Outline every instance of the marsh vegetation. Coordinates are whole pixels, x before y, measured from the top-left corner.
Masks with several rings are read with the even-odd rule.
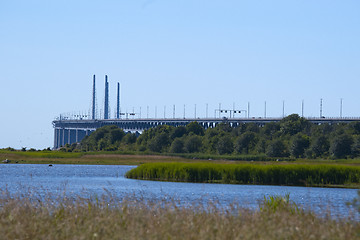
[[[148,163],[139,166],[129,171],[126,175],[129,178],[133,178],[147,180],[174,181],[192,182],[213,183],[253,184],[264,185],[284,185],[307,186],[349,186],[358,187],[360,180],[360,167],[354,166],[329,165],[321,164],[314,165],[306,164],[284,164],[280,165],[252,164],[225,164],[203,163]]]

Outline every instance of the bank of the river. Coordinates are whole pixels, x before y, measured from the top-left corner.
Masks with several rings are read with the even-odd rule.
[[[161,162],[182,162],[186,163],[195,162],[206,162],[221,163],[236,164],[240,163],[267,164],[320,164],[343,165],[360,166],[360,159],[339,159],[335,160],[327,159],[291,159],[287,158],[273,159],[263,159],[263,157],[257,157],[249,155],[240,155],[234,156],[228,155],[224,155],[182,154],[166,155],[152,154],[133,152],[72,152],[50,151],[12,151],[0,149],[0,162],[6,159],[10,160],[10,163],[35,164],[77,164],[100,165],[139,165],[144,163]]]
[[[333,169],[344,169],[344,165],[354,169],[360,169],[360,159],[340,160],[310,160],[282,161],[285,159],[280,159],[280,161],[255,161],[221,160],[218,155],[216,160],[203,159],[180,156],[150,155],[131,153],[107,152],[77,152],[45,151],[12,151],[0,150],[0,160],[2,161],[6,159],[10,160],[10,164],[76,164],[99,165],[141,165],[141,168],[132,171],[140,171],[145,168],[147,163],[207,163],[201,166],[214,166],[216,162],[216,171],[211,170],[210,175],[206,172],[207,177],[192,177],[197,176],[204,175],[204,169],[197,168],[194,170],[187,169],[185,172],[184,168],[180,171],[176,170],[178,175],[170,176],[168,171],[160,176],[154,176],[142,173],[138,176],[133,175],[131,177],[143,179],[150,179],[166,181],[188,181],[203,182],[226,183],[257,184],[291,185],[312,186],[343,187],[360,188],[358,173],[346,177],[332,176],[340,173],[332,169],[326,172],[322,171],[329,168],[321,168],[323,176],[318,177],[318,172],[314,171],[314,176],[303,176],[305,167],[308,166],[322,164],[322,166],[337,166]],[[235,174],[235,169],[240,169],[242,165],[246,169],[257,169],[245,174]],[[265,174],[258,170],[266,168],[249,168],[249,166],[259,166],[268,166]],[[300,165],[297,167],[286,167],[288,172],[284,172],[283,168],[276,168],[276,166],[295,166]],[[294,180],[294,176],[299,178],[300,179]],[[227,170],[223,170],[223,165]],[[342,175],[344,170],[340,170]],[[350,173],[345,171],[345,175]],[[156,168],[161,165],[155,165]],[[156,170],[150,170],[154,173]]]
[[[24,152],[18,151],[15,152],[9,151],[0,150],[0,160],[2,161],[6,159],[10,160],[11,164],[21,163],[22,164],[76,164],[99,165],[137,165],[145,163],[154,162],[191,162],[195,160],[172,156],[146,155],[141,155],[129,153],[96,152],[82,153],[63,152],[55,151]]]
[[[147,163],[133,169],[126,174],[126,177],[130,178],[146,180],[172,181],[205,183],[220,183],[243,184],[270,185],[307,186],[328,186],[360,188],[360,167],[356,166],[347,166],[323,164],[286,164],[278,165],[250,164],[246,163],[242,164],[230,164],[198,163]]]

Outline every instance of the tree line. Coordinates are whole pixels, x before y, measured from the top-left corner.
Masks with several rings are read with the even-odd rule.
[[[329,124],[314,124],[296,114],[292,114],[284,118],[279,122],[272,122],[261,125],[254,123],[243,123],[236,127],[232,127],[226,122],[219,124],[213,128],[205,129],[196,122],[183,126],[175,127],[166,125],[162,125],[146,130],[141,134],[127,133],[116,126],[104,126],[83,139],[80,144],[67,145],[63,150],[70,151],[135,151],[161,153],[200,153],[224,155],[264,155],[270,157],[321,158],[350,158],[360,157],[360,122]]]

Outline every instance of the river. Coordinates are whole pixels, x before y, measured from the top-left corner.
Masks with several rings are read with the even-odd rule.
[[[171,182],[148,181],[128,179],[124,177],[125,173],[136,166],[108,165],[56,165],[50,166],[42,164],[2,164],[0,167],[0,189],[2,192],[6,191],[13,195],[21,193],[34,192],[39,196],[43,196],[45,194],[88,197],[95,196],[99,196],[110,193],[119,198],[129,197],[156,200],[172,199],[177,201],[181,204],[191,204],[201,201],[205,203],[210,201],[214,201],[221,206],[226,206],[231,203],[235,203],[242,207],[253,209],[257,209],[261,200],[266,196],[273,195],[281,195],[290,194],[290,199],[305,208],[310,209],[322,214],[328,211],[334,216],[343,217],[352,214],[352,209],[345,204],[357,197],[357,190],[353,189],[276,186],[248,185],[216,184],[185,183]]]

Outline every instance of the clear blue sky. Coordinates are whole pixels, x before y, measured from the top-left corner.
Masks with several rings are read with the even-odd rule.
[[[150,109],[149,115],[153,118],[156,105],[158,110],[158,117],[163,117],[165,105],[167,117],[172,117],[172,108],[175,103],[177,117],[182,117],[186,104],[186,116],[193,118],[196,104],[198,117],[205,116],[206,103],[209,107],[209,116],[213,116],[219,103],[225,108],[245,109],[250,101],[250,117],[264,117],[264,101],[267,103],[266,117],[282,117],[282,102],[285,101],[285,114],[301,113],[301,103],[304,99],[304,116],[309,117],[319,117],[319,102],[323,98],[323,116],[335,117],[340,115],[340,99],[343,98],[343,116],[360,116],[360,0],[271,0],[119,0],[64,0],[60,1],[38,0],[1,0],[0,5],[0,79],[1,86],[0,103],[0,147],[31,147],[40,149],[53,146],[53,131],[51,122],[62,112],[88,112],[91,105],[92,75],[96,73],[98,106],[103,108],[104,75],[108,74],[110,85],[111,115],[115,112],[116,83],[120,81],[122,88],[122,111],[142,110],[142,117],[146,117],[146,107]]]

